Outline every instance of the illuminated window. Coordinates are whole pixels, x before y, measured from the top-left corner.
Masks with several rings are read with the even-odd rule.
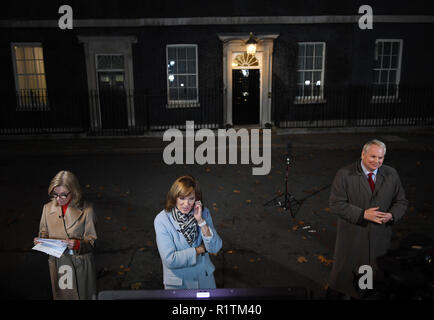
[[[12,53],[15,75],[15,79],[17,94],[18,107],[32,110],[47,106],[47,91],[45,70],[42,45],[38,43],[22,44],[16,43],[12,45]]]
[[[393,99],[398,98],[398,89],[400,78],[402,47],[402,40],[379,40],[376,41],[374,56],[374,67],[373,71],[374,76],[373,83],[374,89],[373,98],[378,99],[382,98]]]
[[[167,45],[166,49],[167,51],[167,77],[168,99],[168,104],[170,105],[190,107],[193,106],[197,106],[198,98],[198,72],[197,45]]]
[[[297,69],[296,68],[297,78],[297,88],[296,101],[303,102],[315,102],[323,98],[324,78],[325,42],[303,42],[298,44]]]
[[[242,53],[244,54],[237,55],[234,60],[232,64],[232,66],[237,67],[242,67],[240,66],[246,67],[250,67],[259,66],[259,62],[255,56],[255,55],[250,54],[246,53]]]

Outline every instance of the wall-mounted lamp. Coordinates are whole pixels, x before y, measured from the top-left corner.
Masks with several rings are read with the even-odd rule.
[[[246,42],[246,50],[248,54],[255,55],[256,51],[256,46],[258,42],[257,41],[255,37],[254,37],[252,32],[250,32],[250,34],[249,38]]]

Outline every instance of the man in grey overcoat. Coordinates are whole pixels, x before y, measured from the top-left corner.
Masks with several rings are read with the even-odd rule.
[[[372,140],[364,145],[360,160],[339,170],[336,175],[331,188],[329,203],[332,213],[337,214],[337,232],[334,256],[334,261],[329,280],[329,287],[346,295],[356,298],[361,298],[360,291],[356,286],[358,284],[359,268],[364,265],[372,266],[375,284],[375,277],[378,269],[376,259],[386,253],[390,246],[392,231],[390,227],[402,218],[406,211],[408,203],[397,171],[390,166],[382,165],[386,151],[386,147],[384,143],[378,140]]]

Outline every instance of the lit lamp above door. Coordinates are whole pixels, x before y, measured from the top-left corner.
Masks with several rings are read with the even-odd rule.
[[[257,43],[256,37],[254,37],[252,32],[250,32],[250,34],[249,38],[246,42],[246,50],[249,55],[255,55],[256,51],[256,46],[258,42]]]

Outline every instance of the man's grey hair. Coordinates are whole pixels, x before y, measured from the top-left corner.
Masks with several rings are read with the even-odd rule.
[[[363,147],[363,152],[366,153],[368,149],[371,145],[376,145],[382,148],[383,148],[384,152],[384,156],[386,153],[386,146],[382,141],[375,139],[368,141]]]

